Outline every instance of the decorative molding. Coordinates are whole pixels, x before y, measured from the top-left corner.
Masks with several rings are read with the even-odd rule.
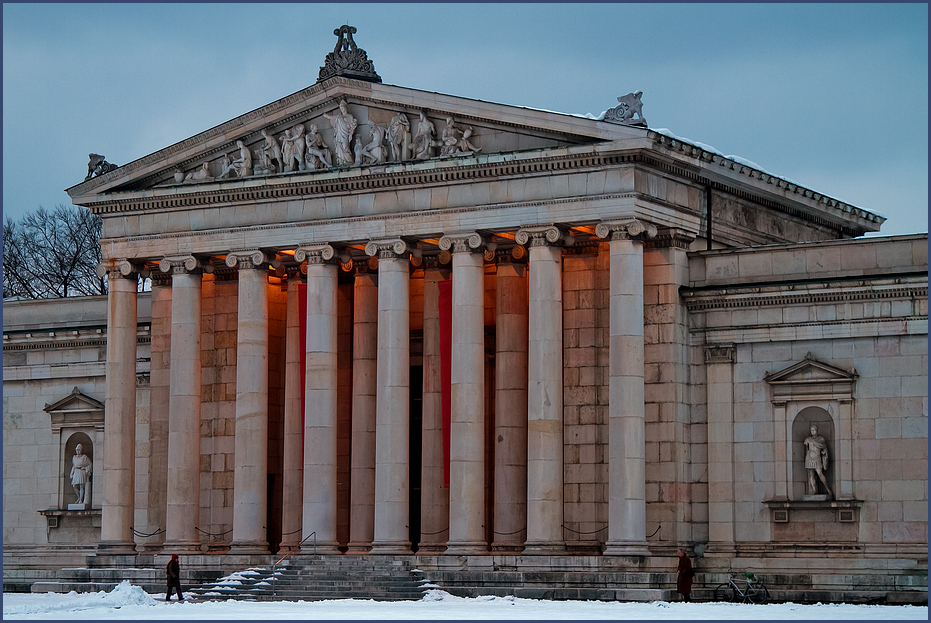
[[[226,256],[225,262],[227,267],[231,268],[246,269],[262,269],[269,263],[269,259],[263,251],[255,249],[245,250],[230,251]]]
[[[467,253],[478,252],[485,242],[482,236],[476,232],[453,232],[455,233],[444,234],[439,240],[438,244],[440,249],[454,253]]]
[[[407,243],[400,239],[388,239],[384,240],[373,240],[368,242],[365,246],[365,252],[367,256],[383,259],[388,259],[403,258],[409,251]]]
[[[715,345],[708,345],[705,349],[705,364],[732,364],[736,362],[736,349],[734,345],[728,345],[719,344]]]
[[[295,252],[294,259],[298,262],[303,262],[305,261],[309,264],[321,264],[330,263],[335,256],[335,248],[328,243],[322,244],[299,246]]]
[[[647,223],[635,218],[626,218],[618,220],[604,221],[597,224],[595,228],[595,232],[598,237],[603,239],[610,238],[610,240],[641,240],[653,238],[657,235],[657,227],[651,223]]]
[[[547,225],[523,227],[516,231],[515,240],[519,245],[532,248],[542,246],[561,246],[565,238],[564,232],[554,224]]]
[[[854,279],[842,279],[812,283],[799,282],[762,286],[739,285],[730,287],[693,290],[683,287],[680,291],[689,312],[713,310],[769,306],[780,306],[860,301],[864,300],[915,299],[928,298],[928,288],[926,284],[904,285],[894,280],[878,276],[875,282],[861,277]]]

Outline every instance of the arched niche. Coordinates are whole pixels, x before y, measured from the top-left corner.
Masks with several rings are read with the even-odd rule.
[[[71,472],[73,464],[73,459],[77,445],[81,444],[83,453],[87,455],[92,465],[91,479],[88,486],[89,490],[86,508],[91,508],[93,504],[94,492],[94,472],[99,466],[94,460],[94,444],[90,437],[87,433],[79,431],[71,434],[64,440],[62,462],[61,460],[63,482],[61,488],[63,500],[60,508],[67,508],[76,502],[76,498],[72,483]]]
[[[828,468],[824,473],[832,493],[838,490],[835,445],[835,426],[832,417],[825,409],[815,406],[804,407],[796,416],[792,424],[791,440],[792,446],[792,500],[803,500],[807,493],[808,471],[805,466],[806,449],[804,445],[804,440],[810,436],[811,425],[817,426],[818,434],[825,439],[828,455]]]

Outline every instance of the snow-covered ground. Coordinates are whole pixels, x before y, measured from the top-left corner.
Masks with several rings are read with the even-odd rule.
[[[157,620],[173,619],[194,620],[364,619],[387,620],[510,620],[655,620],[928,620],[928,608],[912,606],[873,606],[838,604],[801,605],[797,604],[745,605],[740,604],[661,602],[644,603],[584,601],[547,601],[502,597],[458,598],[438,590],[429,591],[421,601],[381,602],[362,600],[340,600],[309,602],[245,602],[228,600],[193,603],[164,602],[125,581],[109,593],[29,594],[3,593],[3,619],[113,620],[118,619]]]

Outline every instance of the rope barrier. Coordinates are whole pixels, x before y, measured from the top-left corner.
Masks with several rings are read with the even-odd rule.
[[[139,531],[134,528],[132,528],[133,535],[143,538],[148,538],[165,532],[165,529],[161,528],[156,529],[154,532],[146,534]]]

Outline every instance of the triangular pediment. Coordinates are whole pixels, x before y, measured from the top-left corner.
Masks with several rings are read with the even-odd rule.
[[[44,411],[51,413],[63,413],[67,412],[74,413],[84,413],[96,411],[103,411],[104,407],[103,403],[84,394],[75,386],[70,394],[52,404],[45,404]]]
[[[103,199],[102,195],[124,192],[136,193],[155,188],[176,188],[180,194],[204,189],[206,185],[232,180],[261,183],[268,180],[292,181],[294,177],[319,176],[354,167],[372,172],[373,168],[411,165],[445,159],[564,148],[627,138],[646,138],[647,129],[578,116],[482,101],[336,76],[149,155],[67,189],[76,204],[83,205]],[[350,143],[352,162],[340,161],[336,115],[342,100],[357,125]],[[285,140],[293,134],[303,134],[304,140],[290,142],[304,154],[305,168],[292,159],[293,168],[283,161]],[[415,152],[424,126],[421,115],[433,129],[429,154]],[[306,140],[312,129],[314,125],[320,138],[315,142],[331,162],[308,154]],[[241,158],[243,148],[248,149],[253,165],[249,175],[240,177],[233,161]],[[376,132],[384,133],[382,157],[373,159],[367,148],[378,144]],[[270,143],[280,144],[283,158],[276,158]],[[366,152],[360,159],[354,158],[360,146]],[[403,144],[405,131],[409,133],[406,153]],[[447,131],[451,119],[455,130]]]
[[[804,360],[780,371],[768,375],[764,378],[770,385],[796,385],[838,383],[854,383],[859,375],[853,370],[847,371],[816,360],[809,353]]]

